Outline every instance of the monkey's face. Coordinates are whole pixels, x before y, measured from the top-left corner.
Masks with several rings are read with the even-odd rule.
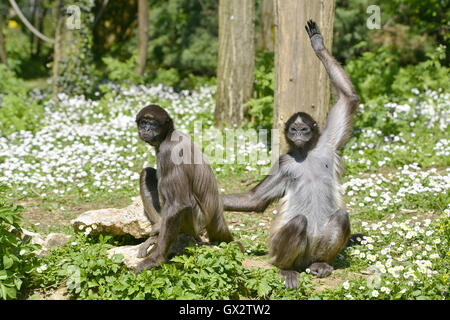
[[[297,149],[301,149],[310,148],[314,145],[318,137],[318,132],[317,125],[311,117],[307,115],[303,115],[303,113],[299,113],[290,118],[286,124],[285,131],[285,135],[288,142],[291,146]]]
[[[164,139],[163,135],[164,131],[162,127],[157,120],[151,118],[143,117],[137,121],[138,127],[139,137],[144,141],[148,143],[153,146],[157,146]]]
[[[136,117],[136,122],[138,127],[139,137],[144,141],[157,148],[166,138],[168,134],[174,130],[173,122],[171,118],[167,112],[159,105],[152,104],[147,106],[140,110]]]

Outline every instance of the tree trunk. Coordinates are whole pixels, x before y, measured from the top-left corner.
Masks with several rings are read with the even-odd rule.
[[[330,102],[330,83],[325,69],[311,47],[310,41],[305,29],[307,20],[312,19],[317,22],[324,38],[325,45],[331,52],[334,17],[335,0],[275,0],[276,31],[275,56],[274,113],[274,129],[280,129],[280,136],[284,136],[282,132],[285,123],[292,114],[301,111],[310,114],[318,123],[322,127],[326,119]],[[284,137],[280,142],[280,151],[283,153],[287,151],[287,145]]]
[[[7,65],[7,54],[6,52],[4,39],[3,32],[3,18],[0,11],[0,60],[3,64]]]
[[[217,87],[215,117],[216,122],[219,127],[226,125],[233,126],[242,124],[245,114],[244,109],[244,105],[251,97],[253,92],[254,66],[254,0],[219,0],[219,47],[217,77]]]
[[[258,44],[257,46],[258,50],[265,51],[274,52],[275,30],[275,25],[274,2],[276,0],[263,0],[261,8],[261,14],[259,27],[259,31]]]
[[[62,38],[64,23],[63,4],[63,0],[57,0],[55,9],[56,17],[55,16],[57,23],[55,33],[54,52],[53,57],[52,80],[53,101],[57,100],[58,89],[59,67],[61,61],[62,53]]]
[[[138,46],[137,59],[138,61],[137,72],[140,76],[144,75],[146,64],[147,57],[148,39],[148,15],[149,17],[148,10],[149,10],[148,5],[148,0],[139,0],[138,3]]]

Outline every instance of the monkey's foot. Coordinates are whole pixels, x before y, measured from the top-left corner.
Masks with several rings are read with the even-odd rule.
[[[157,236],[150,236],[145,242],[140,245],[137,257],[139,258],[143,258],[147,256],[148,254],[148,248],[152,245],[156,244],[157,242]]]
[[[310,272],[313,275],[319,278],[323,278],[329,276],[334,269],[333,268],[333,267],[328,264],[324,262],[317,262],[315,263],[314,263],[309,266]]]
[[[280,270],[279,274],[286,279],[284,281],[286,288],[291,289],[298,289],[299,283],[299,279],[300,273],[296,271],[292,270]]]
[[[147,270],[159,267],[159,266],[165,262],[165,259],[163,258],[157,258],[150,256],[137,265],[135,272],[136,275],[140,272],[144,270]]]

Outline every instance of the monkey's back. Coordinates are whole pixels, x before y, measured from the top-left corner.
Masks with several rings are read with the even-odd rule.
[[[215,215],[223,213],[223,205],[219,196],[217,182],[213,170],[200,149],[195,146],[190,137],[179,131],[175,130],[173,134],[176,138],[170,141],[168,145],[163,147],[171,152],[179,152],[179,154],[171,155],[174,167],[178,173],[176,175],[185,175],[186,179],[181,179],[175,182],[180,184],[176,186],[179,193],[185,194],[193,209],[192,217],[188,217],[181,227],[187,233],[197,235],[212,219]],[[158,169],[165,166],[158,163]]]

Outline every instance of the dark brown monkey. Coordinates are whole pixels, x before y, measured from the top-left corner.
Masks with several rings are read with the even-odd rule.
[[[196,238],[205,227],[210,241],[231,242],[233,238],[224,219],[222,199],[219,197],[216,179],[210,166],[202,153],[193,143],[190,138],[179,131],[175,130],[172,119],[162,107],[153,104],[142,109],[137,115],[136,120],[140,138],[156,148],[157,170],[147,167],[141,172],[140,187],[140,192],[146,213],[150,220],[156,226],[154,233],[159,233],[156,244],[152,249],[148,257],[137,266],[137,272],[156,267],[165,262],[168,252],[180,231]],[[147,248],[154,241],[152,236],[141,245],[138,257],[147,257]]]
[[[349,77],[324,46],[322,36],[316,23],[311,20],[307,24],[306,29],[311,41],[312,48],[325,67],[337,94],[337,101],[330,111],[322,134],[320,134],[317,124],[311,116],[301,112],[294,114],[285,124],[284,134],[289,144],[289,152],[279,157],[279,166],[274,166],[269,174],[255,187],[247,193],[224,195],[224,209],[231,211],[263,211],[273,200],[280,199],[281,209],[271,226],[269,249],[270,262],[281,269],[280,273],[285,277],[285,285],[290,288],[298,287],[298,271],[309,268],[311,273],[319,277],[326,277],[334,270],[329,264],[344,247],[350,236],[350,223],[348,213],[344,210],[339,190],[342,162],[336,152],[345,144],[351,134],[352,118],[359,101]]]

